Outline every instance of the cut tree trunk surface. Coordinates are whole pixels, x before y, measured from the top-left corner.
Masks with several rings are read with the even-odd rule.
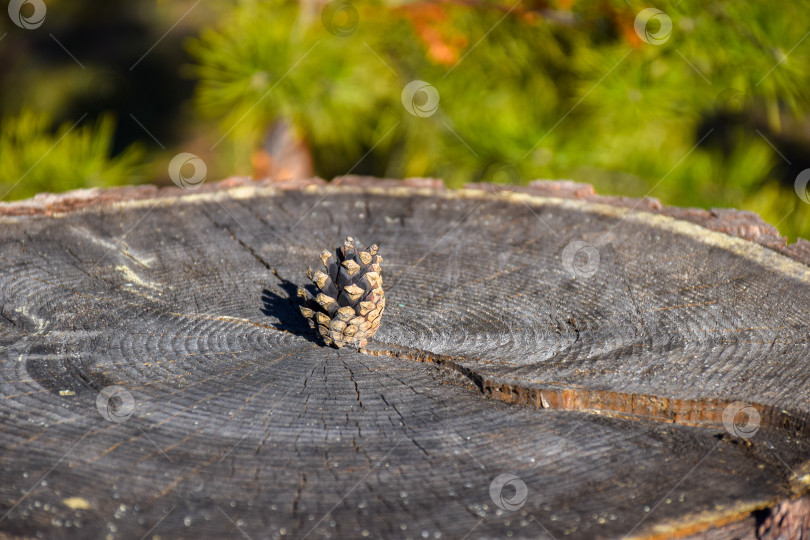
[[[790,245],[756,216],[743,212],[664,208],[657,201],[596,196],[588,185],[541,181],[524,188],[479,184],[460,191],[444,190],[436,180],[391,181],[346,177],[329,184],[317,179],[273,184],[233,179],[192,192],[147,187],[48,195],[0,208],[0,538],[549,538],[694,537],[798,538],[810,528],[810,330],[810,243]],[[380,331],[364,351],[322,346],[297,309],[296,288],[324,248],[335,248],[347,235],[381,248],[387,305]]]

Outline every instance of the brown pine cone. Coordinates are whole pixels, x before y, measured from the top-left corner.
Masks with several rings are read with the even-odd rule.
[[[317,328],[325,343],[339,348],[348,345],[360,348],[366,346],[368,341],[377,331],[385,305],[381,273],[382,256],[377,254],[378,248],[376,244],[359,251],[355,246],[353,238],[348,237],[342,246],[337,248],[334,255],[328,250],[322,251],[321,258],[326,271],[314,271],[310,267],[306,273],[320,291],[315,297],[303,288],[298,288],[298,296],[303,298],[304,304],[300,309],[312,328]]]

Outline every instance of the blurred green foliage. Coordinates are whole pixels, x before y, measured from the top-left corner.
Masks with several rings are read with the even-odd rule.
[[[147,181],[165,183],[168,158],[180,151],[198,152],[209,166],[209,177],[252,173],[252,156],[265,142],[269,128],[282,119],[311,152],[316,173],[327,179],[347,173],[394,177],[439,176],[454,188],[475,180],[522,184],[536,178],[567,179],[594,184],[599,193],[657,197],[671,206],[734,207],[755,211],[791,238],[810,237],[809,207],[796,196],[793,183],[800,170],[810,167],[810,43],[810,0],[774,5],[763,0],[745,2],[680,0],[654,2],[664,14],[635,29],[636,16],[651,5],[633,0],[580,0],[395,2],[318,2],[311,0],[213,0],[200,9],[194,1],[180,2],[158,19],[157,8],[136,9],[118,0],[122,7],[103,12],[111,17],[130,13],[136,23],[118,25],[132,39],[143,34],[144,42],[122,48],[125,61],[104,59],[116,75],[114,89],[138,88],[124,98],[102,100],[85,97],[67,114],[56,115],[60,123],[75,118],[92,103],[110,103],[127,130],[115,132],[101,111],[96,126],[65,135],[65,127],[49,129],[45,118],[26,116],[37,128],[20,128],[22,120],[3,107],[1,157],[18,154],[1,169],[0,187],[9,185],[55,145],[12,194],[12,198],[81,186],[132,183],[135,174],[147,170]],[[413,80],[422,80],[436,89],[441,100],[435,114],[413,115],[403,105],[402,90]],[[87,72],[65,60],[73,75],[86,78],[99,47],[63,38],[65,46],[90,66]],[[178,60],[179,37],[164,30],[184,20],[187,58]],[[139,171],[135,150],[125,150],[137,138],[150,150]],[[133,70],[128,67],[162,35],[168,37]],[[671,32],[658,44],[644,42],[661,33],[664,17],[672,22]],[[426,92],[416,92],[410,104],[423,107]],[[52,96],[64,94],[44,87],[33,96]],[[83,12],[94,13],[90,0]]]
[[[30,197],[41,191],[63,191],[71,189],[91,187],[106,187],[132,183],[137,180],[144,153],[136,144],[114,157],[110,155],[115,124],[111,116],[101,116],[96,123],[79,126],[65,123],[53,131],[52,122],[48,114],[25,111],[17,116],[4,118],[0,130],[0,196],[14,191],[15,198]]]
[[[795,195],[792,183],[800,160],[779,157],[779,144],[808,128],[810,40],[801,47],[810,18],[807,1],[784,4],[778,10],[765,1],[743,2],[686,0],[656,3],[674,23],[670,37],[662,45],[646,44],[634,30],[634,18],[646,5],[637,2],[588,0],[544,6],[508,3],[357,3],[358,25],[348,36],[328,32],[330,22],[339,29],[352,22],[344,7],[326,24],[295,1],[243,2],[214,29],[207,29],[189,46],[196,63],[198,111],[220,119],[236,147],[246,151],[260,144],[264,128],[277,118],[289,119],[312,148],[318,173],[328,178],[350,171],[392,176],[431,176],[444,178],[452,187],[475,181],[525,182],[537,178],[568,178],[594,184],[600,192],[659,197],[670,205],[733,206],[755,210],[790,236],[810,236],[807,208]],[[441,98],[438,112],[428,117],[411,116],[401,104],[402,87],[416,78],[436,87]],[[647,29],[654,34],[660,29],[654,18]],[[236,157],[246,164],[247,154]]]

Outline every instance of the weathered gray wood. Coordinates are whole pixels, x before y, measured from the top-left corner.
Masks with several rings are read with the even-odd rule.
[[[800,249],[788,247],[755,220],[731,227],[740,239],[665,215],[675,215],[720,230],[732,223],[721,215],[662,208],[653,201],[601,199],[580,185],[545,184],[522,190],[448,191],[359,179],[344,179],[339,187],[302,182],[273,187],[236,181],[191,193],[147,188],[50,198],[0,208],[0,537],[95,538],[277,538],[471,538],[606,537],[704,534],[773,537],[810,526],[805,494],[810,486],[810,331],[810,272]],[[295,308],[295,286],[306,282],[303,270],[346,236],[380,244],[388,302],[382,326],[366,352],[322,347]],[[497,508],[490,496],[490,482],[501,473],[514,473],[527,487],[526,503],[515,513]],[[723,427],[722,414],[737,399],[751,404],[761,416],[759,431],[749,439],[735,436]],[[108,421],[96,410],[99,391],[113,384],[125,388],[134,399],[132,415],[122,423]],[[600,262],[592,277],[573,277],[560,255],[574,239],[596,246]]]

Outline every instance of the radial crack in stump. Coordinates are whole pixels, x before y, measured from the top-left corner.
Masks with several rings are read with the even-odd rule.
[[[304,180],[296,187],[263,182],[203,186],[193,194],[154,188],[129,203],[130,188],[0,206],[0,536],[95,538],[108,535],[113,521],[119,538],[230,538],[240,529],[252,539],[285,535],[297,538],[399,538],[424,532],[444,538],[668,538],[793,538],[809,526],[810,421],[810,262],[754,239],[729,236],[721,229],[750,230],[719,215],[707,224],[691,222],[693,211],[652,207],[645,201],[577,196],[561,183],[517,192],[485,185],[454,191],[401,182],[345,179],[330,186]],[[340,294],[309,239],[356,229],[383,241],[400,268],[386,276],[386,323],[361,352],[314,346],[299,337],[303,326],[295,285],[282,278],[313,266],[312,278],[335,286],[335,291],[300,282],[330,307],[305,306],[328,327],[334,319],[359,328],[376,306],[361,296],[351,319],[339,319]],[[568,271],[560,254],[576,240],[589,242],[599,253],[599,267],[591,276]],[[98,401],[115,385],[131,392],[135,407],[127,420],[115,423]],[[528,488],[522,508],[513,511],[517,480]],[[452,239],[451,249],[434,250],[437,237]],[[290,232],[290,215],[311,216]],[[504,472],[515,476],[514,484],[501,485]],[[361,251],[354,263],[372,265]],[[274,232],[264,245],[258,231]],[[291,252],[311,253],[304,263]],[[131,229],[122,250],[120,232]]]
[[[320,292],[314,295],[301,286],[298,290],[298,295],[303,301],[300,311],[327,344],[339,348],[347,345],[358,348],[365,347],[379,327],[385,303],[381,272],[382,256],[377,253],[379,247],[375,244],[362,250],[355,247],[353,237],[347,237],[343,245],[335,249],[334,255],[328,250],[322,251],[320,258],[326,271],[307,269],[307,276],[315,285]]]

